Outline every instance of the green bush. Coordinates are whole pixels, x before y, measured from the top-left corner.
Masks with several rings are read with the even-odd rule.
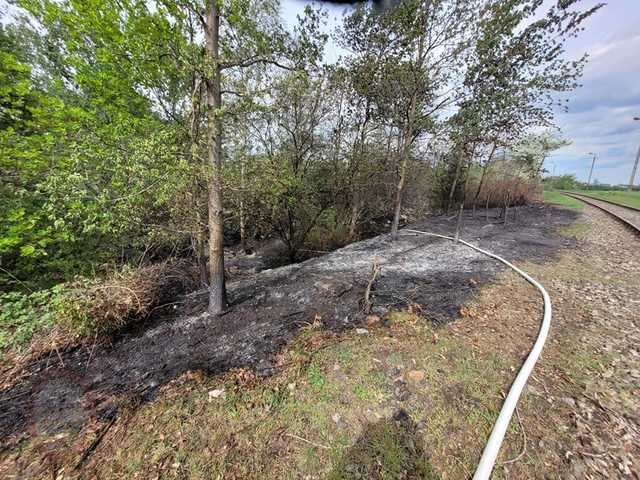
[[[55,287],[30,293],[12,292],[0,295],[0,350],[18,348],[28,343],[35,334],[53,327],[56,322],[56,309],[63,304],[66,292],[64,286],[55,286]]]

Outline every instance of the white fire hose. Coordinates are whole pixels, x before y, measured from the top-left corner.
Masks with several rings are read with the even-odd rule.
[[[473,245],[458,238],[457,242],[461,243],[472,249],[497,260],[518,273],[541,292],[544,303],[544,313],[538,336],[530,352],[518,373],[505,400],[483,452],[479,463],[472,480],[488,480],[491,475],[495,462],[521,393],[540,355],[549,332],[551,320],[551,302],[548,293],[540,283],[523,271],[503,258]],[[404,229],[400,232],[408,232],[414,234],[421,234],[456,241],[454,237],[416,230]]]

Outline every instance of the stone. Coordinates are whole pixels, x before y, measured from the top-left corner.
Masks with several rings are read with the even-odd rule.
[[[220,398],[224,398],[225,394],[225,390],[226,389],[223,388],[219,389],[215,389],[208,392],[208,399],[210,402],[216,399]]]

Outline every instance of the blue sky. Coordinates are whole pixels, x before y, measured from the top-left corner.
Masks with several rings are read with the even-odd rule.
[[[556,112],[556,124],[561,128],[563,136],[572,141],[571,145],[554,152],[547,162],[547,168],[551,171],[555,167],[555,174],[573,173],[581,180],[586,181],[591,160],[587,152],[595,152],[597,157],[593,178],[603,183],[627,183],[640,141],[640,121],[633,121],[634,116],[640,117],[640,0],[609,0],[608,4],[585,23],[585,30],[577,39],[571,39],[567,45],[568,58],[577,58],[586,52],[591,56],[581,81],[582,87],[568,95],[569,103],[569,113]],[[283,18],[291,25],[308,2],[304,0],[283,0]],[[328,4],[329,23],[335,26],[346,7]],[[339,53],[334,46],[329,45],[327,60],[334,60]],[[596,4],[598,0],[583,0],[580,5],[587,8]],[[636,178],[636,184],[640,183],[640,178]]]

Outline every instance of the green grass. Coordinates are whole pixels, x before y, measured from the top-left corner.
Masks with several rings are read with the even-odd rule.
[[[586,222],[576,222],[561,229],[561,233],[568,236],[572,236],[578,238],[584,238],[591,228],[590,224]]]
[[[567,196],[555,191],[544,191],[543,196],[545,202],[556,204],[569,208],[577,210],[582,210],[584,207],[583,203],[573,198]]]
[[[640,208],[640,192],[616,191],[595,191],[584,190],[576,192],[591,196],[595,198],[599,198],[621,204],[637,208]]]

